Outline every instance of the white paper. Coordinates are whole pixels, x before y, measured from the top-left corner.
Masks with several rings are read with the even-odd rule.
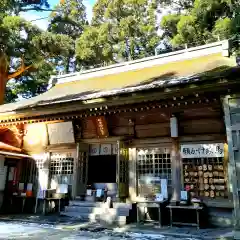
[[[163,194],[156,194],[156,201],[162,202],[164,199]]]
[[[216,143],[212,144],[191,144],[181,145],[181,157],[184,158],[200,158],[219,157],[224,157],[224,144],[222,143]]]
[[[96,196],[97,197],[101,197],[102,195],[102,189],[97,189]]]
[[[24,190],[24,183],[19,183],[19,189],[20,191]]]
[[[100,155],[111,155],[112,153],[112,148],[111,144],[101,144],[100,149]]]
[[[92,194],[92,190],[91,189],[87,189],[87,196],[91,196]]]
[[[166,200],[168,197],[167,181],[167,180],[168,179],[161,179],[161,193]]]
[[[45,190],[41,190],[41,188],[38,192],[37,198],[40,199],[44,199],[45,197]]]
[[[187,201],[188,198],[187,191],[181,191],[181,200]]]
[[[7,166],[3,166],[1,170],[0,171],[1,171],[0,178],[0,191],[3,191],[5,188],[6,181],[7,171]],[[1,159],[0,161],[1,163]]]
[[[48,169],[39,169],[39,177],[38,175],[39,181],[39,186],[41,190],[47,190],[48,185],[48,181],[49,171]]]
[[[64,194],[68,193],[68,185],[66,184],[59,184],[56,190],[56,193],[60,194]]]
[[[92,156],[96,156],[100,154],[100,144],[93,144],[91,145],[90,146],[90,155]]]
[[[112,144],[112,153],[113,155],[117,155],[118,153],[118,148],[117,144]]]
[[[32,191],[33,185],[32,183],[28,183],[27,186],[27,191]]]
[[[11,167],[9,172],[8,181],[13,181],[14,173],[14,167]]]

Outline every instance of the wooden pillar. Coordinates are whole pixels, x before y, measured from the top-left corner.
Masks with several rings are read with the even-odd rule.
[[[228,145],[229,163],[228,167],[229,179],[230,190],[232,191],[233,201],[234,211],[233,209],[234,228],[235,232],[234,235],[234,239],[240,239],[240,196],[239,192],[240,186],[239,177],[240,169],[239,165],[240,161],[240,148],[239,144],[240,140],[240,128],[238,123],[239,121],[239,114],[234,114],[240,110],[240,96],[235,95],[233,96],[226,96],[223,100],[223,106],[225,118],[225,124],[227,136]]]
[[[176,204],[179,202],[180,202],[181,182],[181,170],[180,151],[178,135],[178,125],[177,118],[174,116],[171,117],[170,122],[171,133],[172,143],[171,158],[172,168],[172,192],[171,203]]]
[[[80,147],[79,143],[77,143],[76,152],[76,157],[74,159],[73,177],[72,193],[72,199],[75,199],[77,196],[77,194],[78,190],[77,192],[78,180],[78,176],[79,172],[78,174],[79,169],[78,167],[80,155]]]
[[[180,201],[181,183],[181,170],[180,151],[178,138],[172,138],[172,149],[171,154],[172,162],[172,193],[171,202],[173,203],[177,203]]]
[[[137,172],[136,168],[137,152],[136,148],[130,148],[129,151],[129,197],[132,202],[136,201],[137,195],[137,175],[136,177]]]

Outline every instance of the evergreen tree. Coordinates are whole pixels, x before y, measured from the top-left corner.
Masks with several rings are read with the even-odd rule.
[[[49,33],[41,30],[36,26],[17,15],[23,10],[30,9],[41,9],[48,6],[46,1],[29,1],[25,0],[19,1],[15,0],[8,1],[4,0],[1,6],[0,23],[0,105],[5,101],[6,86],[9,80],[16,81],[16,84],[10,84],[10,88],[7,89],[7,93],[8,101],[12,101],[11,97],[15,98],[20,93],[24,93],[25,97],[30,97],[42,92],[46,89],[46,82],[50,75],[54,70],[53,60],[56,55],[68,55],[74,47],[73,40],[66,35]],[[44,77],[40,77],[42,71],[47,68],[49,69],[44,73]],[[19,83],[23,83],[21,89],[23,90],[19,92],[17,86],[22,85]],[[28,89],[29,91],[24,92],[24,89]]]
[[[86,14],[86,10],[82,0],[70,0],[68,1],[64,1],[59,3],[55,8],[50,17],[50,24],[48,30],[53,33],[68,35],[74,43],[78,37],[80,37],[83,32],[85,25],[87,25]],[[65,73],[69,73],[71,71],[76,71],[77,67],[77,60],[75,57],[75,47],[71,49],[68,56],[59,56],[56,60],[59,66],[64,68]]]
[[[76,49],[77,56],[81,59],[89,62],[94,61],[92,65],[106,65],[115,62],[138,59],[144,57],[150,56],[154,54],[154,48],[158,45],[159,39],[157,32],[157,24],[156,17],[157,5],[155,0],[98,0],[93,9],[93,14],[92,25],[87,28],[77,42]]]
[[[185,0],[181,1],[181,0],[179,2],[182,7],[177,13],[164,16],[161,22],[160,26],[163,31],[163,36],[167,36],[169,40],[173,46],[180,46],[184,44],[188,44],[188,46],[193,46],[224,39],[231,38],[238,34],[240,25],[239,24],[239,1],[219,0],[196,0],[189,2],[188,7],[184,7]],[[164,2],[170,6],[172,6],[172,2]]]

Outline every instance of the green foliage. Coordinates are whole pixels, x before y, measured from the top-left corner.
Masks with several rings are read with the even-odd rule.
[[[71,40],[72,47],[68,48],[69,53],[65,54],[60,54],[56,60],[57,65],[63,67],[66,74],[71,71],[75,71],[78,67],[79,63],[81,66],[81,62],[77,61],[75,57],[75,43],[76,39],[80,37],[83,31],[84,27],[88,24],[86,18],[86,10],[83,4],[82,0],[69,0],[59,4],[55,7],[55,11],[51,13],[50,19],[50,23],[48,29],[51,33],[63,34],[68,36]]]
[[[163,37],[172,38],[177,35],[178,32],[177,25],[179,21],[181,16],[178,14],[171,14],[163,16],[160,25],[161,29],[164,33]]]
[[[115,0],[111,1],[105,0],[98,0],[93,9],[93,16],[92,25],[86,28],[82,35],[77,42],[76,49],[77,57],[82,60],[89,63],[91,62],[95,65],[105,65],[114,62],[118,62],[124,60],[132,60],[153,55],[155,48],[159,42],[159,38],[157,34],[156,19],[155,13],[157,5],[155,1],[141,0]]]
[[[172,44],[172,45],[176,46],[180,46],[184,44],[191,46],[203,44],[214,41],[230,38],[236,34],[239,30],[240,24],[238,24],[239,14],[239,5],[238,1],[220,0],[200,0],[188,1],[188,7],[183,7],[185,1],[178,0],[178,2],[181,6],[180,11],[176,14],[169,15],[163,18],[160,25],[163,30],[163,37],[167,36]],[[164,1],[168,6],[172,6],[172,1],[170,2]]]
[[[84,26],[87,24],[86,17],[86,10],[84,5],[83,4],[82,0],[69,0],[59,4],[55,7],[55,11],[51,13],[50,20],[50,24],[48,30],[51,32],[65,34],[72,37],[74,39],[78,38],[81,34],[83,31]]]
[[[164,8],[169,7],[173,10],[179,12],[184,11],[188,11],[188,9],[191,9],[194,3],[194,0],[174,0],[176,1],[168,0],[158,0],[157,2],[160,6],[160,7]]]
[[[13,98],[16,94],[16,96],[20,95],[21,97],[26,98],[33,97],[46,91],[48,86],[48,82],[51,76],[52,75],[56,74],[56,72],[54,66],[51,62],[44,62],[38,69],[34,70],[22,75],[22,77],[14,81],[12,81],[6,86],[9,88],[8,93],[9,95],[10,89],[12,89],[11,93]]]
[[[0,55],[1,57],[0,66],[7,66],[1,69],[5,69],[8,75],[19,71],[20,66],[32,66],[28,70],[18,75],[15,79],[15,84],[13,84],[14,80],[9,83],[7,87],[7,101],[13,101],[19,94],[24,97],[31,97],[46,90],[47,83],[51,73],[54,73],[55,67],[53,59],[59,55],[64,56],[69,54],[74,48],[74,41],[66,35],[48,32],[40,30],[39,28],[30,22],[14,14],[15,9],[13,8],[14,4],[10,5],[6,5],[9,11],[13,13],[10,15],[0,15]],[[3,76],[5,72],[0,72]]]
[[[231,19],[227,17],[226,18],[220,19],[217,20],[214,27],[213,31],[213,35],[218,37],[222,39],[226,39],[230,37],[233,32],[233,26],[232,26],[233,24]]]
[[[13,14],[18,15],[20,12],[32,10],[47,10],[49,9],[49,5],[48,0],[1,0],[0,11],[0,15],[6,15]]]
[[[179,47],[186,44],[190,47],[232,37],[237,37],[240,30],[240,8],[239,1],[233,0],[144,0],[97,0],[93,10],[93,18],[90,25],[86,19],[86,10],[83,4],[83,0],[75,0],[61,1],[50,14],[50,23],[47,31],[43,31],[31,23],[18,16],[21,11],[27,11],[32,9],[44,11],[50,11],[47,0],[2,0],[0,7],[0,70],[3,65],[5,59],[10,73],[16,71],[21,64],[21,59],[24,55],[24,64],[34,66],[16,79],[8,83],[6,94],[8,101],[13,101],[19,94],[26,98],[45,92],[50,75],[63,71],[66,73],[81,69],[107,65],[118,62],[137,59],[154,55],[154,51],[161,39],[175,47]],[[163,17],[160,24],[158,24],[156,15],[168,6],[174,12]],[[162,36],[158,33],[160,28],[162,32]]]
[[[78,40],[77,39],[76,46],[76,53],[79,59],[84,62],[85,67],[97,66],[106,65],[112,62],[113,60],[113,49],[111,43],[110,45],[109,35],[105,34],[108,29],[110,28],[110,24],[103,24],[100,28],[92,26],[87,27],[84,32]]]

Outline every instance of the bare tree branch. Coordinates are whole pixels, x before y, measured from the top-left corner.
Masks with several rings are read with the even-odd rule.
[[[24,72],[31,68],[32,66],[33,65],[28,65],[30,66],[24,67],[19,68],[16,72],[13,73],[8,75],[7,77],[7,81],[8,80],[15,78],[19,76]]]
[[[43,11],[54,12],[58,12],[58,10],[54,9],[49,9],[38,7],[34,7],[30,8],[22,8],[21,7],[20,12],[35,11]]]
[[[7,81],[11,79],[19,77],[22,73],[26,71],[32,67],[32,64],[28,65],[30,66],[25,66],[24,61],[24,57],[22,57],[21,66],[13,73],[9,73],[7,77]]]

